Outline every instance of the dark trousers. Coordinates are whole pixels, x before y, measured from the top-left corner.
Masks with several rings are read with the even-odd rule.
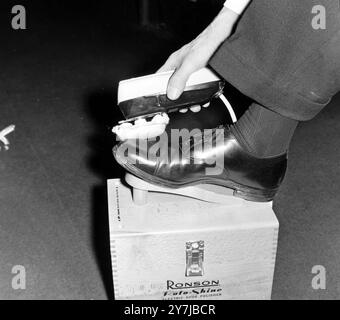
[[[323,108],[340,89],[340,0],[253,0],[240,19],[233,35],[225,41],[212,58],[210,62],[211,67],[224,78],[243,93],[262,105],[282,115],[293,119],[302,121],[311,119]],[[322,14],[319,5],[325,7],[326,29],[323,28]]]

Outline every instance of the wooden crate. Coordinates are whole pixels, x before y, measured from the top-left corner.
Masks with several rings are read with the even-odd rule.
[[[133,299],[142,300],[146,299],[169,300],[196,299],[270,299],[275,262],[278,234],[278,222],[272,209],[272,203],[258,203],[243,201],[235,201],[235,205],[219,205],[179,196],[155,193],[150,194],[148,204],[140,206],[133,203],[130,189],[117,179],[108,180],[108,200],[112,264],[115,299]]]

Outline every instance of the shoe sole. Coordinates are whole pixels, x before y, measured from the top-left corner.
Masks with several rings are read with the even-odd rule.
[[[253,188],[236,183],[230,180],[223,180],[201,179],[193,181],[186,183],[179,183],[162,179],[162,178],[157,177],[140,170],[134,166],[127,163],[122,163],[117,160],[126,170],[140,178],[145,181],[149,183],[158,185],[164,187],[175,189],[202,184],[209,184],[213,185],[222,186],[233,190],[233,195],[248,201],[259,202],[268,202],[272,201],[276,194],[278,189],[265,190]]]

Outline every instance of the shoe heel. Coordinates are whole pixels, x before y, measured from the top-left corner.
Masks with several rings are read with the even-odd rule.
[[[277,189],[263,191],[265,190],[246,188],[236,188],[238,189],[234,189],[234,195],[235,197],[239,197],[245,200],[259,202],[267,202],[272,201],[275,196],[277,192]]]

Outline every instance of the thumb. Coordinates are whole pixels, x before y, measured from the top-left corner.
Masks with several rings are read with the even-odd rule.
[[[174,100],[178,99],[185,89],[186,83],[190,76],[195,70],[191,63],[186,63],[184,62],[174,73],[171,77],[168,84],[167,91],[167,95],[170,100]]]

